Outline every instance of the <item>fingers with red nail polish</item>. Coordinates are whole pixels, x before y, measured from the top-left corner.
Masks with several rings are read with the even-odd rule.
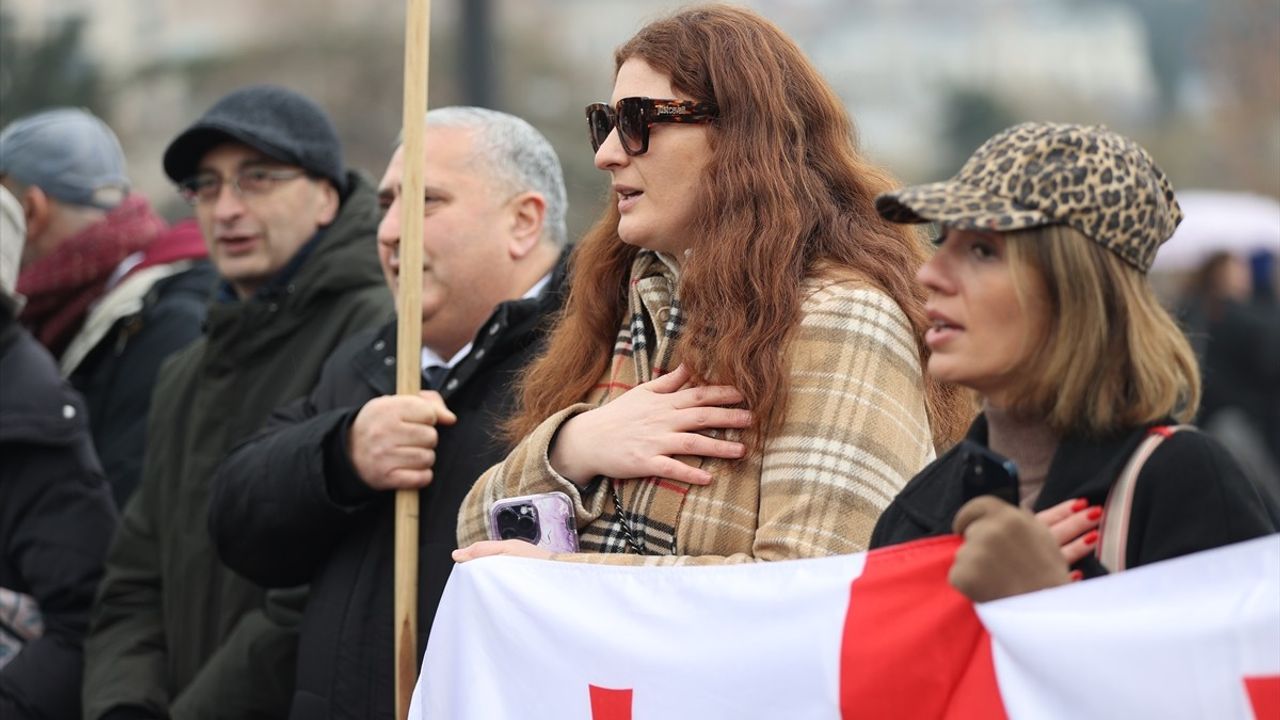
[[[1088,507],[1088,499],[1078,498],[1065,501],[1039,512],[1034,515],[1047,525],[1051,527]]]
[[[1036,518],[1045,524],[1061,547],[1064,558],[1070,566],[1092,552],[1097,540],[1097,533],[1093,531],[1098,527],[1102,514],[1102,508],[1098,506],[1090,506],[1084,497],[1068,500],[1036,514]],[[1093,537],[1088,539],[1092,531]]]

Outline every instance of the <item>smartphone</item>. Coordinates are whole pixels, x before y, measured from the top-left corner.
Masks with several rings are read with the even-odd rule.
[[[1018,473],[1014,462],[973,441],[963,440],[959,449],[963,464],[963,488],[965,501],[984,495],[991,495],[1015,505],[1019,503]]]
[[[552,552],[578,552],[578,539],[572,502],[566,494],[559,492],[545,493],[506,499],[496,502],[490,510],[488,526],[489,538],[495,540],[520,539]]]

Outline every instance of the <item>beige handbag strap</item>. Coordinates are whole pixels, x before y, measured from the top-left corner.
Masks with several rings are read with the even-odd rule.
[[[1095,553],[1102,565],[1112,572],[1124,571],[1131,511],[1137,480],[1147,460],[1164,439],[1179,431],[1192,429],[1192,425],[1154,426],[1136,449],[1109,492],[1106,500],[1101,524],[1099,528],[1100,537]]]

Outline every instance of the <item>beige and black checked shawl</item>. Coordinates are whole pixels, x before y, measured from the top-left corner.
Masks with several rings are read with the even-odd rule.
[[[556,559],[616,564],[710,564],[823,556],[865,551],[875,520],[906,482],[935,457],[925,407],[922,372],[911,328],[903,312],[886,294],[851,273],[829,273],[805,282],[801,324],[786,351],[791,394],[778,432],[766,440],[764,452],[738,460],[680,458],[712,473],[711,485],[691,486],[665,479],[630,479],[616,482],[629,525],[647,552],[631,555],[607,480],[599,479],[582,489],[556,473],[547,461],[550,442],[561,425],[571,417],[596,407],[678,364],[672,353],[680,326],[675,265],[647,251],[637,258],[631,281],[631,315],[620,330],[611,367],[587,399],[548,418],[501,462],[480,477],[462,505],[457,526],[460,548],[485,538],[488,507],[501,498],[558,490],[573,498],[583,552]]]

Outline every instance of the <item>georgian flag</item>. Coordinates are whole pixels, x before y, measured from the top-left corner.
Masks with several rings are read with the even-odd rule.
[[[539,718],[601,720],[705,718],[1147,718],[1280,719],[1280,534],[1084,582],[975,606],[948,585],[947,575],[959,538],[943,537],[857,555],[749,565],[698,567],[615,567],[496,557],[456,566],[437,614],[410,712],[410,718]]]

